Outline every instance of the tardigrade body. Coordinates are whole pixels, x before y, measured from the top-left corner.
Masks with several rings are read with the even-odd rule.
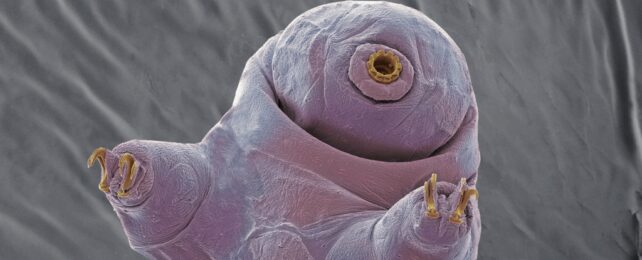
[[[112,150],[100,148],[93,152],[88,163],[99,162],[103,170],[99,186],[115,209],[133,249],[150,258],[199,259],[476,259],[481,226],[475,187],[480,159],[477,141],[477,108],[465,60],[460,50],[441,28],[418,11],[396,4],[381,2],[341,2],[319,6],[297,17],[287,28],[271,38],[247,61],[232,107],[199,143],[189,144],[134,140],[119,145]]]

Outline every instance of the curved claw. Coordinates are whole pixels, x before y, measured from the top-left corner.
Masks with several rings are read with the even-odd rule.
[[[424,185],[424,195],[426,206],[426,216],[433,219],[439,218],[439,214],[436,208],[436,204],[434,194],[435,194],[437,179],[437,175],[436,173],[432,173],[430,180],[425,182]]]
[[[474,188],[468,188],[466,184],[466,179],[462,178],[460,182],[460,196],[459,201],[455,210],[449,219],[450,222],[454,224],[462,224],[463,222],[462,216],[470,198],[474,195],[477,200],[478,198],[478,191]]]
[[[110,191],[109,186],[107,182],[107,173],[105,160],[107,149],[103,147],[98,147],[100,148],[95,149],[90,155],[87,162],[87,167],[89,168],[93,166],[95,161],[98,160],[99,163],[101,168],[101,178],[98,187],[101,191],[105,192],[109,192]]]
[[[125,153],[120,157],[119,162],[119,169],[118,167],[120,173],[123,178],[119,191],[117,193],[117,197],[127,197],[129,190],[131,187],[136,174],[138,172],[139,164],[133,155],[129,153]],[[128,165],[125,172],[123,166]]]

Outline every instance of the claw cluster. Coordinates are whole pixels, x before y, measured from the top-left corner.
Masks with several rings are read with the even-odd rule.
[[[470,198],[474,196],[477,200],[478,196],[478,191],[474,188],[469,188],[466,184],[466,179],[461,177],[460,184],[458,187],[459,199],[458,203],[455,209],[449,218],[449,221],[454,224],[462,224],[463,220],[462,216],[464,212]],[[437,177],[437,173],[432,173],[430,180],[424,183],[424,196],[426,207],[426,216],[429,218],[435,219],[440,217],[439,213],[436,207],[436,198],[435,200]]]
[[[122,178],[122,182],[117,193],[117,197],[127,197],[129,191],[133,184],[133,182],[140,166],[138,162],[132,154],[128,153],[125,153],[120,156],[118,166],[118,172]],[[87,164],[88,168],[92,167],[97,159],[101,168],[101,178],[98,186],[100,190],[106,193],[110,192],[108,177],[109,172],[107,171],[106,160],[107,149],[100,147],[92,152],[88,159]]]
[[[369,74],[371,78],[378,82],[386,84],[390,83],[396,80],[400,75],[402,68],[399,57],[391,51],[378,50],[370,55],[369,59],[367,63],[367,69]]]

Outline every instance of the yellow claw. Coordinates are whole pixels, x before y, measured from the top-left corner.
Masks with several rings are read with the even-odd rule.
[[[101,168],[101,178],[98,186],[100,190],[104,192],[108,192],[110,191],[109,186],[107,183],[107,173],[105,161],[106,152],[106,148],[102,147],[99,147],[92,152],[88,159],[87,163],[87,167],[89,168],[93,166],[95,161],[98,160],[99,163]]]
[[[139,167],[139,163],[135,159],[133,155],[129,153],[126,153],[120,156],[119,162],[119,166],[118,170],[123,178],[119,191],[117,193],[117,197],[128,197],[128,192],[132,185],[134,179]],[[126,171],[124,171],[123,166],[127,165]]]
[[[435,200],[434,195],[436,188],[437,179],[437,175],[436,173],[432,173],[430,180],[431,181],[426,181],[424,184],[424,195],[426,206],[426,216],[433,219],[438,218],[439,218],[439,214],[436,208],[436,204]]]
[[[460,197],[459,201],[455,210],[449,219],[450,222],[454,224],[462,224],[463,222],[462,216],[470,198],[474,195],[477,200],[479,195],[477,190],[473,188],[468,188],[466,184],[466,179],[462,178],[460,182],[460,186],[461,188],[460,193]]]

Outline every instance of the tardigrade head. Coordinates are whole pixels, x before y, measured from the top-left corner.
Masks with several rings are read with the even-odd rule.
[[[468,110],[475,103],[466,62],[460,50],[450,37],[435,23],[423,14],[411,8],[387,2],[352,2],[348,1],[323,5],[306,12],[295,19],[281,34],[275,44],[272,60],[272,71],[274,91],[283,111],[303,129],[333,147],[358,156],[385,161],[408,161],[428,157],[442,146],[454,135]]]

